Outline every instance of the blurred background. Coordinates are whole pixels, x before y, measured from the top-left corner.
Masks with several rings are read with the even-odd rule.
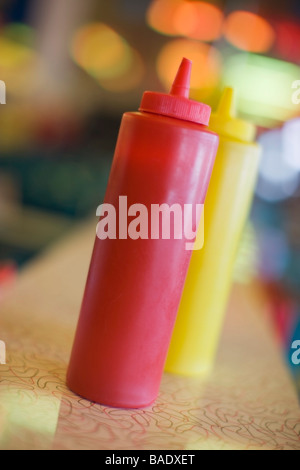
[[[12,284],[26,263],[86,218],[95,216],[96,207],[102,202],[122,113],[137,110],[144,90],[164,91],[168,89],[183,55],[193,61],[191,98],[204,101],[215,108],[223,87],[228,84],[236,89],[238,114],[256,124],[263,152],[253,207],[238,256],[235,277],[236,282],[247,282],[253,277],[258,277],[269,293],[273,326],[291,371],[300,390],[299,367],[291,363],[291,344],[294,339],[300,339],[300,178],[300,4],[298,0],[279,2],[263,1],[125,0],[0,0],[0,78],[3,82],[1,89],[2,106],[0,112],[0,292]]]

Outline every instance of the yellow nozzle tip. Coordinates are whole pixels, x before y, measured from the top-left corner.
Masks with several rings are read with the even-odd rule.
[[[223,92],[221,97],[217,111],[217,114],[224,116],[233,117],[235,117],[236,113],[235,102],[234,90],[230,87],[226,87]]]
[[[249,142],[254,140],[256,131],[256,127],[252,123],[236,117],[235,93],[232,87],[226,87],[223,92],[216,112],[211,114],[210,123],[210,128],[220,135]]]

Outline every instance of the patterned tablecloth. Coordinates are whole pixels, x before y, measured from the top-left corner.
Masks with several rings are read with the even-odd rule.
[[[257,285],[234,285],[214,372],[205,379],[190,379],[165,374],[158,399],[153,406],[142,410],[123,410],[104,407],[77,397],[65,386],[65,375],[85,282],[95,231],[94,225],[87,224],[48,251],[25,269],[15,286],[0,303],[0,339],[6,343],[7,363],[0,366],[0,449],[149,449],[153,450],[210,449],[300,449],[300,413],[296,393],[268,320],[268,302]]]

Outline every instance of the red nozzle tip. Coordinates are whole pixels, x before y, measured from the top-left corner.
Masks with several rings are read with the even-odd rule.
[[[191,73],[192,67],[192,62],[184,57],[179,68],[171,89],[170,94],[187,98],[189,98],[190,86]]]
[[[196,123],[207,126],[208,125],[211,112],[211,108],[205,104],[189,99],[190,84],[192,64],[190,60],[183,58],[170,92],[169,94],[146,91],[143,96],[139,111],[175,118]]]

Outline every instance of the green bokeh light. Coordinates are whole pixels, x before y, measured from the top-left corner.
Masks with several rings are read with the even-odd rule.
[[[231,86],[237,91],[237,107],[239,112],[246,117],[248,117],[258,125],[273,126],[294,116],[300,111],[299,107],[292,102],[292,83],[296,80],[300,78],[300,67],[290,63],[267,57],[253,54],[241,53],[230,57],[225,64],[223,76],[223,86]]]

